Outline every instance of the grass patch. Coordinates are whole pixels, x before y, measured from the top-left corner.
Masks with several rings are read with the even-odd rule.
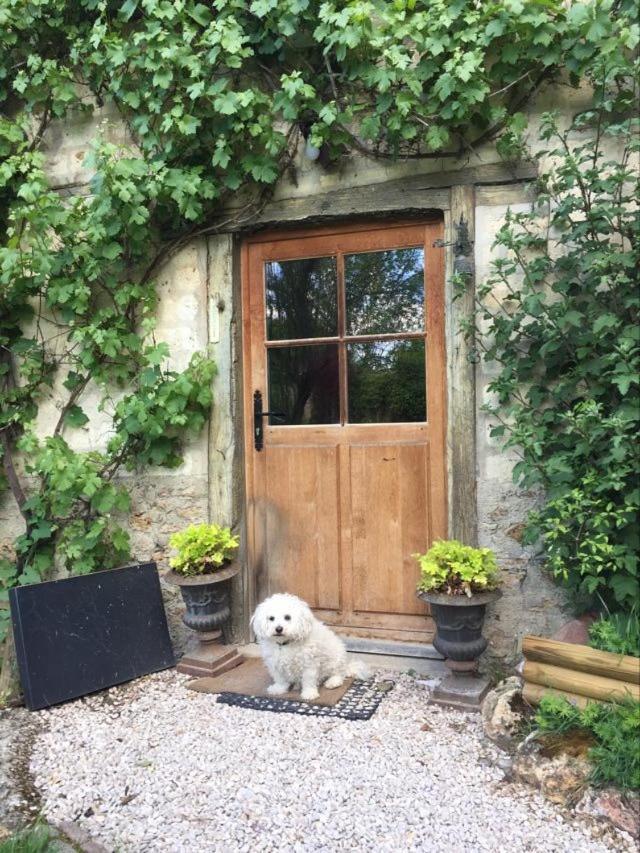
[[[37,824],[28,827],[10,838],[0,842],[0,853],[55,853],[58,849],[54,841],[54,837],[49,827],[43,824]]]
[[[640,790],[640,702],[631,700],[620,704],[591,703],[581,710],[559,696],[544,696],[541,701],[533,722],[544,736],[553,735],[558,745],[564,740],[569,744],[592,739],[593,745],[587,750],[587,756],[593,767],[591,782],[597,786],[613,785],[624,790]]]
[[[640,615],[636,612],[628,614],[617,613],[602,617],[592,624],[589,630],[589,643],[593,648],[612,653],[640,657]]]

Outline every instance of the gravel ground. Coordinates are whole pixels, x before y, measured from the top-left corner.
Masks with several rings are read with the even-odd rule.
[[[24,708],[13,708],[0,711],[0,840],[10,832],[20,829],[26,821],[37,815],[40,809],[40,803],[28,769],[32,742],[40,728],[38,720]]]
[[[77,822],[110,850],[137,853],[156,851],[202,853],[246,851],[435,851],[462,853],[484,851],[562,851],[598,853],[635,850],[630,839],[590,819],[567,814],[528,788],[505,782],[498,764],[501,755],[482,735],[479,717],[426,705],[426,691],[404,675],[369,722],[354,722],[251,711],[216,704],[214,697],[184,689],[185,677],[170,671],[38,714],[44,724],[32,752],[31,770],[48,820]]]

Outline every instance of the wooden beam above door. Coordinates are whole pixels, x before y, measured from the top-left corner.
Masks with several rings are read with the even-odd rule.
[[[537,163],[526,161],[516,165],[490,164],[456,170],[407,176],[399,179],[355,187],[350,186],[323,193],[272,200],[254,217],[239,226],[233,219],[234,208],[226,209],[222,218],[230,222],[220,230],[249,232],[258,229],[306,224],[316,224],[357,217],[374,217],[388,220],[394,216],[424,215],[427,211],[445,211],[450,209],[451,188],[459,186],[472,186],[476,188],[478,204],[496,204],[530,200],[532,196],[532,183],[537,179]]]

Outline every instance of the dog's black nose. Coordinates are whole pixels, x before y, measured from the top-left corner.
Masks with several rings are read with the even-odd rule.
[[[282,634],[283,630],[283,627],[279,625],[275,628],[276,635],[277,634]]]

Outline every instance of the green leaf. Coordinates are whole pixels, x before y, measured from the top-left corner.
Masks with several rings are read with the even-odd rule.
[[[206,27],[212,19],[211,13],[210,9],[201,3],[198,3],[194,6],[187,10],[187,14],[201,26]]]
[[[113,260],[121,254],[122,250],[120,244],[113,242],[102,248],[102,256],[110,260]]]
[[[20,586],[28,585],[41,582],[41,578],[37,570],[31,566],[27,566],[18,577],[18,582]]]
[[[125,0],[125,1],[120,8],[118,14],[122,20],[127,21],[132,17],[136,10],[139,4],[139,0]]]
[[[169,348],[167,344],[162,342],[151,348],[150,348],[145,351],[145,358],[149,365],[161,365],[169,356]]]
[[[64,415],[64,423],[68,426],[78,428],[83,426],[89,422],[89,418],[79,406],[74,404],[68,408]]]

